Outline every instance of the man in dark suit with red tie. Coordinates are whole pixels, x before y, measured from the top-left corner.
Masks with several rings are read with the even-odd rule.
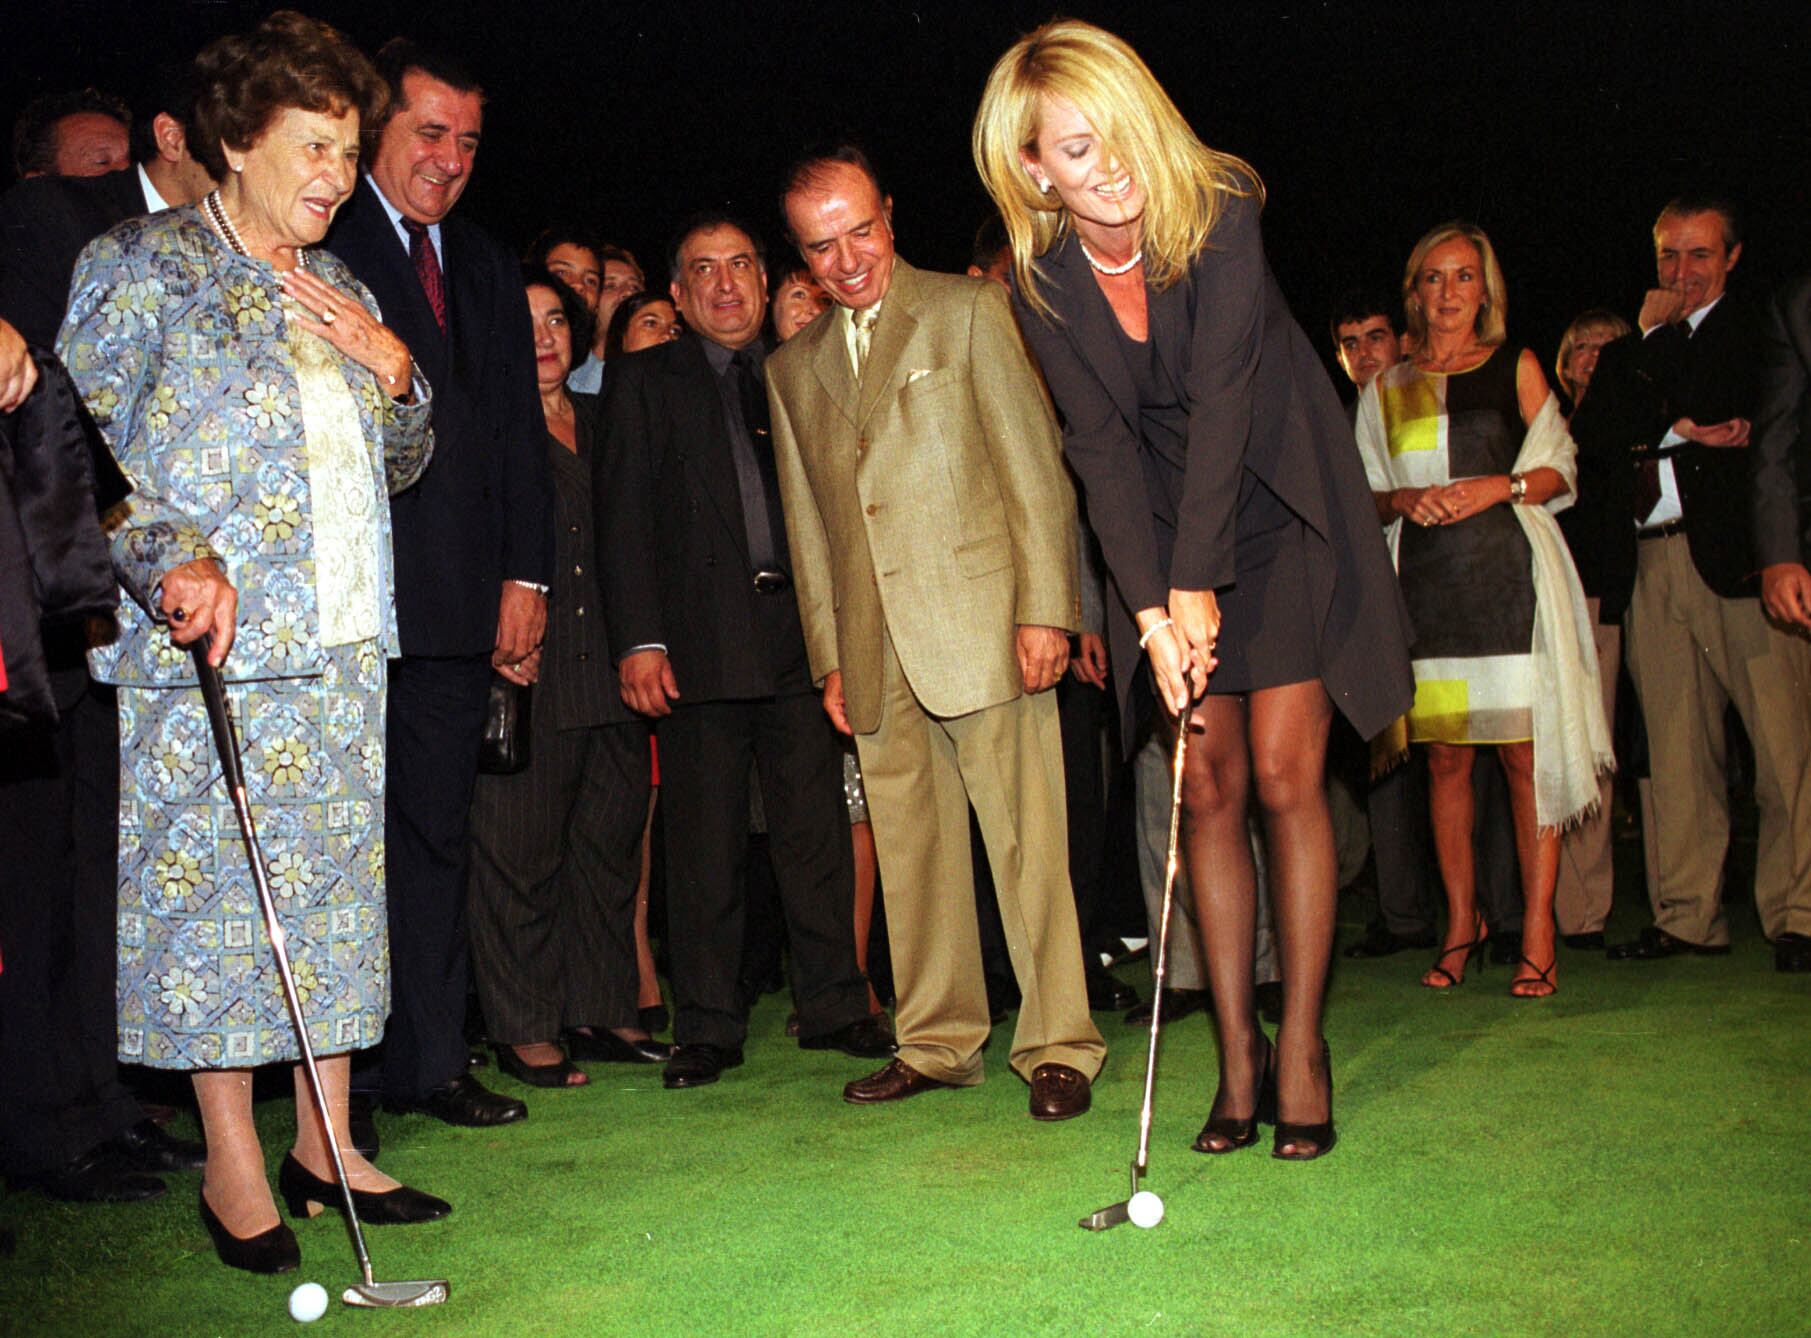
[[[380,1074],[360,1073],[354,1086],[380,1087],[387,1105],[473,1127],[523,1119],[524,1103],[491,1093],[470,1076],[463,1030],[469,970],[464,914],[468,816],[492,671],[513,677],[542,640],[552,562],[552,496],[525,293],[514,256],[474,225],[451,214],[471,176],[482,128],[483,90],[459,64],[398,38],[379,51],[378,66],[390,83],[393,101],[365,176],[337,218],[326,243],[370,290],[432,388],[435,460],[420,483],[392,500],[397,601],[403,656],[390,665],[387,735],[386,841],[393,994]]]

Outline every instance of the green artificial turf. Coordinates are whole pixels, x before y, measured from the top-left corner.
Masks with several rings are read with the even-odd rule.
[[[656,1070],[596,1064],[589,1089],[548,1094],[486,1076],[532,1106],[528,1123],[493,1132],[450,1129],[423,1117],[380,1117],[384,1169],[455,1202],[445,1223],[369,1230],[379,1278],[449,1277],[451,1302],[431,1312],[350,1312],[335,1301],[315,1332],[374,1334],[1231,1334],[1767,1335],[1810,1332],[1811,1212],[1806,1170],[1809,977],[1777,975],[1749,911],[1736,911],[1734,955],[1630,965],[1563,951],[1557,998],[1535,1004],[1506,998],[1509,971],[1490,968],[1444,996],[1416,984],[1428,953],[1338,964],[1328,1006],[1340,1143],[1324,1161],[1274,1162],[1268,1145],[1213,1159],[1189,1151],[1213,1093],[1212,1030],[1200,1014],[1165,1030],[1149,1179],[1169,1210],[1156,1230],[1079,1231],[1078,1217],[1125,1195],[1142,1081],[1143,1033],[1097,1013],[1112,1050],[1087,1117],[1050,1126],[1026,1118],[1026,1088],[1006,1067],[1003,1027],[982,1086],[864,1110],[839,1101],[839,1087],[871,1065],[799,1049],[783,1037],[784,999],[770,996],[754,1013],[747,1064],[708,1089],[666,1093]],[[220,1267],[195,1214],[196,1175],[180,1175],[165,1199],[145,1206],[73,1207],[15,1194],[0,1205],[0,1223],[19,1235],[16,1257],[0,1262],[0,1330],[10,1334],[258,1334],[292,1329],[285,1298],[302,1279],[320,1280],[334,1296],[356,1273],[337,1216],[300,1224],[304,1269],[288,1278],[257,1278]],[[289,1132],[285,1102],[259,1106],[273,1169]],[[1624,907],[1611,930],[1630,935],[1646,918]],[[1363,908],[1344,907],[1343,940],[1358,932]]]

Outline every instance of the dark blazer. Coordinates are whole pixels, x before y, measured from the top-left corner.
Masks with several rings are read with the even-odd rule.
[[[597,567],[602,577],[613,661],[635,646],[664,644],[684,702],[749,699],[774,695],[779,685],[773,656],[763,652],[769,635],[757,618],[756,599],[782,599],[796,621],[797,607],[792,595],[756,595],[731,444],[715,374],[698,335],[687,332],[679,340],[612,361],[603,380],[601,446],[593,472],[598,521]]]
[[[1762,327],[1763,385],[1751,440],[1751,504],[1754,556],[1758,566],[1806,562],[1811,555],[1811,443],[1811,271],[1782,285],[1767,305]]]
[[[578,451],[574,454],[548,432],[545,438],[554,485],[555,560],[540,676],[535,692],[536,711],[552,711],[552,723],[560,730],[641,720],[622,700],[609,644],[596,553],[592,476],[601,425],[601,408],[596,395],[573,394]]]
[[[1363,738],[1379,733],[1407,709],[1414,691],[1407,650],[1411,635],[1349,421],[1313,348],[1288,310],[1263,253],[1256,199],[1229,197],[1213,236],[1179,287],[1150,295],[1150,339],[1188,402],[1186,461],[1180,474],[1155,464],[1140,444],[1137,391],[1118,348],[1113,316],[1072,234],[1038,262],[1057,321],[1046,321],[1017,295],[1020,322],[1064,420],[1064,450],[1086,493],[1087,508],[1118,596],[1110,612],[1109,641],[1123,700],[1139,658],[1132,612],[1167,602],[1169,589],[1222,589],[1234,583],[1235,507],[1243,468],[1252,470],[1301,519],[1321,555],[1309,563],[1323,679],[1333,700]],[[1161,559],[1158,515],[1175,515],[1174,545],[1167,569]]]
[[[430,657],[484,655],[494,649],[501,584],[511,578],[547,586],[552,574],[552,489],[545,424],[535,384],[533,341],[519,265],[510,252],[456,214],[441,224],[449,332],[443,337],[404,246],[367,176],[340,210],[325,243],[375,295],[386,324],[404,340],[433,393],[434,460],[419,484],[391,499],[400,636],[405,655]]]
[[[1621,377],[1628,375],[1627,364],[1619,370],[1613,357],[1607,377],[1602,359],[1569,425],[1576,445],[1577,495],[1575,503],[1555,517],[1571,552],[1585,595],[1599,599],[1598,622],[1607,625],[1620,624],[1632,593],[1637,561],[1632,518],[1635,476],[1630,459],[1631,444],[1641,441],[1649,426],[1642,412],[1630,413],[1642,401],[1615,389]]]
[[[1706,425],[1738,417],[1754,420],[1757,410],[1761,351],[1755,316],[1736,294],[1727,292],[1693,332],[1682,322],[1643,336],[1635,332],[1605,346],[1588,390],[1572,420],[1572,433],[1580,448],[1580,459],[1613,471],[1618,453],[1639,457],[1659,445],[1671,424],[1684,416]],[[1694,565],[1707,586],[1721,598],[1752,597],[1758,593],[1749,530],[1749,451],[1687,444],[1665,453],[1672,459]],[[1625,538],[1614,540],[1615,518],[1604,518],[1606,541],[1621,551],[1606,558],[1606,571],[1632,589],[1635,552],[1632,467]],[[1580,503],[1595,480],[1581,468]]]
[[[120,222],[148,212],[136,167],[91,178],[39,177],[20,181],[0,195],[0,314],[32,343],[52,348],[68,306],[69,288],[76,260],[87,243]]]

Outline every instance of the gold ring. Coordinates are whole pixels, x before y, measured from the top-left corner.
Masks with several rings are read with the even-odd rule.
[[[337,320],[337,313],[330,306],[323,309],[320,315],[320,319],[324,324],[331,325]]]

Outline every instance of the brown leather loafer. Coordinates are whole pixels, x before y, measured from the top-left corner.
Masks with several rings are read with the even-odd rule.
[[[904,1099],[923,1092],[952,1085],[923,1075],[902,1061],[895,1059],[874,1073],[846,1085],[843,1092],[844,1100],[854,1104],[874,1104]]]
[[[1091,1106],[1091,1082],[1082,1073],[1068,1066],[1055,1063],[1044,1063],[1033,1070],[1030,1097],[1030,1114],[1035,1119],[1045,1121],[1064,1120],[1085,1113]]]

